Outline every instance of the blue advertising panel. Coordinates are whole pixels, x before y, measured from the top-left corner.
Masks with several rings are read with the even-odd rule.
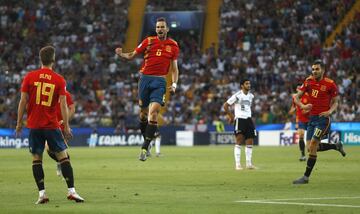
[[[341,138],[344,144],[355,145],[360,145],[360,131],[344,131],[342,132],[341,133]]]

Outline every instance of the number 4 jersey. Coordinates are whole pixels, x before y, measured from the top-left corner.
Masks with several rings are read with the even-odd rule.
[[[251,107],[254,96],[253,94],[249,92],[246,94],[241,90],[240,90],[229,98],[227,101],[228,104],[231,105],[235,104],[234,108],[235,110],[235,119],[240,118],[244,119],[251,118],[252,114],[251,111]]]
[[[330,103],[332,98],[337,96],[338,94],[338,89],[334,81],[326,77],[325,77],[319,81],[316,81],[314,77],[310,76],[305,80],[303,84],[299,89],[300,90],[309,94],[309,103],[313,105],[311,111],[310,110],[310,115],[318,115],[323,112],[328,111],[330,108]]]
[[[27,111],[27,127],[33,129],[55,129],[59,128],[59,124],[57,118],[56,110],[56,106],[59,100],[59,95],[66,95],[66,83],[63,77],[55,72],[47,68],[44,68],[30,72],[24,77],[21,88],[21,92],[28,93],[29,98],[28,102]]]

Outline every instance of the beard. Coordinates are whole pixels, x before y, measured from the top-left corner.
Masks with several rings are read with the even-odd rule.
[[[158,32],[157,35],[160,39],[162,39],[166,38],[166,34],[163,32],[159,33],[161,32]]]

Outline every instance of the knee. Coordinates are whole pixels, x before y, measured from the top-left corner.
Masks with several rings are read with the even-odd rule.
[[[309,148],[308,151],[309,149],[309,154],[312,155],[316,155],[317,151],[317,145],[316,144],[314,145],[315,144],[310,144]]]
[[[149,114],[149,119],[152,121],[157,121],[158,113],[157,111],[151,111]]]

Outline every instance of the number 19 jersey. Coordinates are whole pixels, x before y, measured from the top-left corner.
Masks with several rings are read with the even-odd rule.
[[[235,104],[234,108],[235,110],[235,119],[240,118],[244,119],[251,118],[252,115],[251,108],[252,103],[254,96],[253,94],[249,92],[246,95],[241,89],[240,91],[231,96],[227,101],[228,104],[231,105]]]
[[[65,95],[66,87],[66,83],[63,77],[55,72],[47,68],[44,68],[29,72],[24,78],[21,87],[21,92],[28,93],[27,118],[27,127],[33,129],[55,129],[59,128],[59,124],[57,119],[56,108],[56,104],[58,103],[60,95]]]

